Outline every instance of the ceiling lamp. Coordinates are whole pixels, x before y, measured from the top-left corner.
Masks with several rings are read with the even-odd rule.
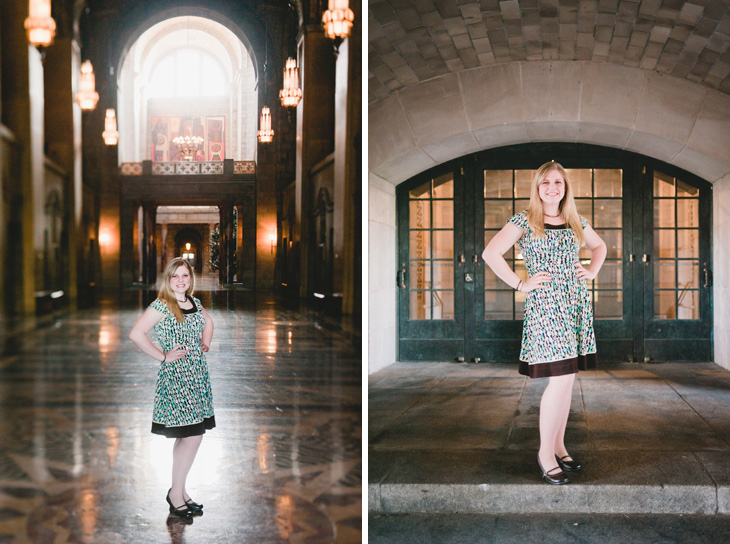
[[[91,61],[87,60],[81,65],[81,74],[78,87],[78,91],[76,95],[76,99],[82,110],[87,111],[94,110],[99,99],[99,95],[95,90],[95,78]]]
[[[260,120],[260,129],[257,134],[258,134],[258,139],[260,143],[271,143],[273,140],[274,132],[271,127],[271,115],[270,110],[268,106],[264,106],[261,113]]]
[[[203,142],[203,138],[198,136],[189,136],[178,136],[173,139],[174,144],[182,153],[185,161],[193,161],[194,158],[198,150],[200,149]]]
[[[324,13],[322,18],[325,34],[328,38],[335,40],[337,39],[342,40],[349,36],[354,19],[354,13],[349,7],[349,0],[329,0],[328,8]]]
[[[28,40],[31,45],[38,47],[46,47],[53,43],[56,28],[56,24],[54,20],[51,16],[51,5],[50,0],[29,0],[29,17],[25,19],[24,25],[27,32]]]
[[[298,70],[296,60],[292,58],[288,58],[285,66],[283,83],[283,89],[279,92],[282,106],[287,107],[296,107],[302,96],[302,90],[298,87],[299,79]]]
[[[105,129],[102,136],[106,145],[110,146],[117,145],[119,136],[117,129],[117,124],[115,111],[112,107],[106,110],[105,121]]]

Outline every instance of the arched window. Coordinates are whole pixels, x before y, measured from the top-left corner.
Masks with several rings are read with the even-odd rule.
[[[229,86],[222,68],[215,58],[201,51],[190,49],[184,49],[175,52],[165,57],[156,65],[151,74],[149,92],[150,98],[172,98],[218,97],[228,95]]]

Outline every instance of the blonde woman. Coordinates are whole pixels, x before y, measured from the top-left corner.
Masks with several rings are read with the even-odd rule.
[[[133,326],[129,338],[145,353],[160,363],[154,402],[152,432],[176,439],[173,449],[172,485],[166,497],[170,514],[189,521],[193,516],[202,514],[203,505],[193,502],[185,488],[186,479],[206,430],[214,428],[215,422],[209,374],[204,354],[209,350],[213,334],[213,321],[197,298],[192,297],[195,283],[194,272],[188,263],[181,258],[174,258],[167,264],[158,296]],[[147,335],[153,327],[162,350],[154,346]]]
[[[567,452],[564,439],[570,408],[575,372],[597,367],[592,305],[586,281],[596,277],[606,257],[606,244],[577,212],[569,179],[563,167],[554,161],[541,166],[536,172],[532,184],[529,209],[513,216],[488,244],[482,255],[495,274],[512,288],[526,293],[525,310],[519,372],[532,378],[548,377],[549,381],[541,400],[539,421],[540,439],[538,462],[543,478],[549,483],[559,485],[569,482],[564,472],[575,472],[582,468],[580,463]],[[519,246],[528,274],[524,281],[510,268],[503,256],[516,242]],[[592,252],[590,264],[586,269],[579,261],[579,250],[583,245]]]

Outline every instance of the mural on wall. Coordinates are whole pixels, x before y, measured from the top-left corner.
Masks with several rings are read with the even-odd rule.
[[[195,158],[196,161],[223,161],[225,157],[225,117],[163,116],[154,116],[150,117],[151,144],[150,157],[152,161],[164,162],[183,161],[183,156],[173,143],[173,139],[179,135],[198,136],[203,138],[203,143]]]

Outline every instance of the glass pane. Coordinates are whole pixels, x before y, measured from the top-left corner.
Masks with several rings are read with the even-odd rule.
[[[622,261],[606,261],[600,270],[597,278],[596,279],[595,287],[601,289],[622,289]]]
[[[594,204],[594,209],[595,215],[593,228],[608,227],[622,228],[622,200],[613,200],[595,199]]]
[[[654,319],[676,319],[675,300],[675,291],[655,291],[654,296]]]
[[[433,264],[433,289],[454,289],[454,269],[453,262],[445,262],[435,261]]]
[[[410,309],[409,318],[412,320],[427,320],[431,319],[431,310],[430,306],[431,296],[431,291],[410,291]]]
[[[448,173],[433,180],[433,198],[453,198],[454,185],[453,180],[453,173]]]
[[[431,278],[431,266],[429,261],[413,261],[410,263],[409,278],[409,285],[410,289],[426,289],[430,288]]]
[[[485,320],[513,320],[512,304],[513,298],[513,291],[485,291]]]
[[[678,261],[678,274],[677,281],[679,289],[699,289],[699,261]]]
[[[515,214],[520,212],[528,209],[529,205],[529,199],[516,199],[515,201],[514,210]]]
[[[699,291],[680,290],[678,296],[678,319],[693,319],[695,320],[700,319],[699,304]]]
[[[525,198],[529,199],[531,192],[531,186],[535,170],[515,170],[514,174],[515,176],[515,198]]]
[[[484,234],[484,247],[486,247],[493,237],[497,234],[498,230],[487,230]],[[514,258],[514,248],[517,246],[513,246],[503,255],[505,259],[509,260]]]
[[[433,209],[433,228],[453,228],[454,221],[453,218],[453,200],[436,201],[432,201]]]
[[[409,201],[409,228],[430,228],[430,201],[426,200],[427,201]]]
[[[409,195],[411,199],[427,199],[430,197],[430,193],[431,181],[429,181],[415,188],[410,191]]]
[[[592,186],[592,173],[591,169],[566,169],[566,173],[572,186],[574,197],[591,197],[593,193]]]
[[[512,185],[512,170],[484,170],[484,198],[513,198]]]
[[[677,250],[679,258],[699,258],[699,230],[677,230]]]
[[[576,199],[575,201],[578,213],[587,220],[592,223],[593,218],[592,215],[592,200],[588,199]]]
[[[662,259],[673,258],[676,256],[675,247],[675,230],[671,229],[663,229],[665,230],[656,229],[654,232],[654,259]]]
[[[453,248],[453,231],[449,230],[444,231],[433,231],[433,259],[448,259],[453,260],[454,255]]]
[[[525,302],[526,294],[517,292],[515,294],[516,301],[515,299],[515,315],[514,319],[521,321],[524,319],[524,314]]]
[[[606,244],[607,248],[607,259],[618,259],[622,258],[622,230],[608,230],[596,229],[597,234],[601,237]],[[591,255],[589,251],[587,255]]]
[[[623,319],[623,291],[619,290],[615,291],[605,291],[601,290],[593,292],[594,310],[596,319]]]
[[[677,228],[699,228],[699,202],[696,198],[689,200],[677,200]]]
[[[422,259],[426,259],[430,258],[430,231],[410,231],[409,235],[410,241],[410,250],[409,257],[411,260]]]
[[[485,290],[492,290],[497,289],[498,283],[502,283],[493,272],[489,266],[485,266],[484,275],[484,286]]]
[[[622,169],[596,169],[594,172],[594,192],[596,197],[622,197]]]
[[[674,260],[664,261],[656,260],[654,266],[654,289],[672,289],[676,286],[675,271],[676,265]]]
[[[675,228],[675,221],[674,210],[675,200],[671,199],[654,199],[654,228]]]
[[[484,202],[485,214],[484,228],[501,228],[512,215],[513,215],[512,210],[513,205],[512,200],[487,200]]]
[[[699,197],[699,189],[693,186],[681,181],[677,178],[676,183],[677,197]]]
[[[454,319],[454,291],[433,291],[433,319],[450,320]]]
[[[654,171],[654,197],[674,197],[675,195],[674,178],[658,171]]]

